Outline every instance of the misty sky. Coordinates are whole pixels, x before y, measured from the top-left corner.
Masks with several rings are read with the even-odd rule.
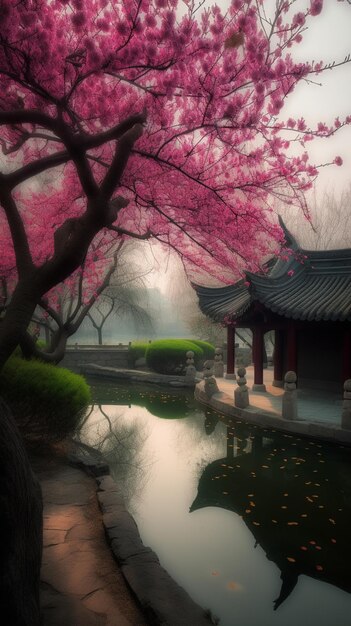
[[[351,114],[351,62],[347,65],[324,72],[315,78],[323,86],[302,84],[296,90],[289,98],[282,114],[285,120],[289,115],[297,117],[304,116],[307,122],[322,121],[330,124],[338,114],[341,120],[344,115]],[[338,2],[334,0],[324,0],[325,8],[321,15],[311,20],[311,26],[305,34],[303,42],[293,49],[294,57],[301,60],[315,60],[342,61],[351,51],[351,5],[346,2]],[[351,126],[347,126],[330,139],[312,141],[309,145],[309,152],[316,164],[333,160],[334,156],[341,155],[345,164],[340,168],[333,166],[322,170],[317,180],[317,191],[332,185],[336,190],[351,181]]]

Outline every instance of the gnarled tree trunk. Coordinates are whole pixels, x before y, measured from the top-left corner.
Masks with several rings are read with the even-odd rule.
[[[40,486],[33,473],[19,432],[11,415],[4,402],[0,398],[0,603],[2,623],[14,626],[39,626],[40,622],[39,593],[42,546],[42,502]]]

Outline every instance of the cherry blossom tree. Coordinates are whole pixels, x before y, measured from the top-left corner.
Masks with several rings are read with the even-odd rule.
[[[102,329],[106,321],[111,314],[118,317],[128,314],[137,323],[151,331],[152,323],[143,305],[143,295],[145,291],[144,277],[152,270],[151,266],[146,264],[142,249],[138,248],[133,240],[125,241],[121,240],[116,243],[101,232],[90,245],[89,253],[94,255],[88,263],[84,264],[67,279],[42,298],[32,320],[35,332],[40,327],[45,328],[47,339],[44,350],[37,343],[38,335],[27,331],[22,337],[20,344],[23,354],[27,357],[35,356],[46,362],[59,363],[64,356],[67,342],[80,328],[84,320],[88,318],[98,334],[99,344],[102,344]],[[138,255],[143,257],[143,265],[137,262]]]
[[[0,141],[2,149],[0,184],[2,259],[0,277],[11,297],[0,325],[0,368],[21,339],[42,297],[84,265],[92,264],[91,246],[100,232],[110,235],[118,242],[127,238],[154,239],[180,252],[188,267],[207,269],[223,281],[231,280],[242,264],[256,269],[269,244],[282,238],[281,230],[274,221],[271,200],[275,198],[298,206],[308,215],[304,194],[311,186],[319,169],[310,163],[304,144],[317,136],[328,137],[351,121],[350,117],[308,128],[303,118],[281,121],[285,100],[298,84],[331,67],[325,62],[302,63],[294,61],[293,52],[307,29],[308,21],[321,12],[323,0],[313,0],[307,5],[301,0],[275,0],[273,14],[268,14],[263,0],[231,0],[227,8],[197,6],[193,0],[50,0],[3,0],[0,42]],[[289,152],[293,144],[299,145],[300,151]],[[341,156],[330,160],[340,166]],[[349,61],[341,59],[334,66]]]

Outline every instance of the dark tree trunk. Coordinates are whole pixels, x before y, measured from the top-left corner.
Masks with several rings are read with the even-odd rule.
[[[98,344],[101,346],[103,344],[102,335],[102,327],[98,327],[97,329],[98,335]]]
[[[27,333],[22,335],[20,343],[23,356],[28,359],[35,357],[47,363],[58,364],[64,357],[68,338],[72,333],[64,327],[61,327],[55,334],[53,341],[51,342],[50,351],[44,351],[37,348],[35,340]]]
[[[42,503],[40,487],[32,472],[21,437],[14,420],[4,402],[0,398],[0,597],[1,623],[13,626],[39,626],[40,622],[39,600],[40,570],[42,547]]]
[[[10,303],[7,309],[5,316],[0,324],[0,371],[14,350],[19,344],[24,331],[26,330],[33,316],[38,299],[38,295],[31,285],[23,284],[19,283],[14,292]]]

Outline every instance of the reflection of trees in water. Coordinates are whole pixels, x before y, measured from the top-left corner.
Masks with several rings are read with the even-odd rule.
[[[300,575],[305,575],[331,584],[351,593],[351,571],[349,565],[351,557],[351,544],[349,540],[349,530],[351,515],[351,481],[349,452],[341,448],[288,435],[278,434],[242,423],[231,422],[227,429],[227,445],[226,456],[208,464],[200,477],[197,496],[190,508],[190,512],[209,506],[215,506],[237,513],[265,552],[268,559],[274,562],[280,569],[282,582],[279,596],[274,602],[274,610],[292,593]]]
[[[142,449],[149,435],[147,426],[136,419],[127,423],[123,422],[120,415],[115,413],[111,414],[111,410],[115,410],[115,406],[103,405],[93,405],[87,415],[77,436],[80,441],[85,440],[103,455],[110,467],[112,475],[123,494],[126,504],[130,508],[131,501],[139,499],[148,479],[148,470],[151,464],[150,460],[147,465],[141,454]],[[94,412],[95,419],[98,412],[98,419],[88,422]]]
[[[159,387],[157,385],[143,384],[130,382],[126,385],[116,383],[97,381],[91,380],[90,384],[96,404],[112,405],[137,406],[146,408],[151,414],[161,418],[169,419],[182,418],[190,416],[197,405],[193,392],[184,388],[183,389]]]
[[[206,437],[204,430],[204,420],[213,419],[217,425],[219,418],[219,414],[209,409],[203,407],[199,405],[193,410],[191,415],[181,422],[174,441],[174,448],[182,458],[192,458],[193,476],[196,481],[208,463],[212,460],[216,459],[223,449],[223,445],[226,439],[226,430],[223,424],[220,423],[212,437]],[[194,454],[197,457],[195,462]]]

